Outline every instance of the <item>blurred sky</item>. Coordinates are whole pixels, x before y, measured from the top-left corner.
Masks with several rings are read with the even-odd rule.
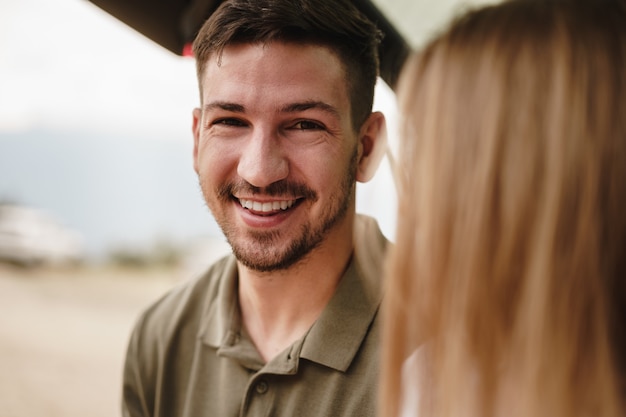
[[[195,105],[196,91],[193,61],[175,56],[147,39],[85,0],[0,0],[0,92],[0,129],[7,131],[25,130],[33,127],[59,129],[90,130],[111,133],[132,133],[154,131],[170,139],[179,139],[190,119],[189,106]]]
[[[157,45],[85,0],[0,0],[0,200],[9,200],[43,209],[82,234],[89,254],[98,257],[117,245],[149,245],[156,237],[181,242],[201,236],[221,234],[204,205],[192,166],[191,109],[199,103],[193,59],[179,57]],[[384,161],[380,171],[371,183],[358,187],[358,210],[377,217],[385,234],[392,239],[395,225],[395,193],[388,164]],[[375,107],[387,114],[391,140],[395,143],[395,100],[390,90],[382,83],[377,90]]]

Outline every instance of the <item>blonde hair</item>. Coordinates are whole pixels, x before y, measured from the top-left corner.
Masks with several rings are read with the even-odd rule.
[[[623,2],[513,1],[465,13],[409,62],[400,77],[399,94],[404,140],[401,146],[397,243],[389,258],[386,297],[383,311],[385,323],[382,364],[381,417],[398,417],[400,405],[417,388],[402,386],[401,372],[405,359],[426,342],[428,380],[420,393],[421,416],[617,416],[626,413],[623,402],[626,293],[626,13]]]

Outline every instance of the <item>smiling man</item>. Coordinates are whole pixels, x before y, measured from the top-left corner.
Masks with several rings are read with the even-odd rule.
[[[371,110],[377,74],[379,31],[346,0],[234,0],[223,3],[202,28],[194,43],[200,90],[200,107],[193,111],[194,164],[205,200],[232,248],[233,254],[214,264],[204,276],[170,292],[142,314],[131,337],[124,374],[123,412],[127,416],[371,416],[375,415],[378,371],[380,280],[386,241],[373,220],[355,213],[356,181],[369,181],[378,165],[384,144],[380,134],[385,125],[383,115]]]

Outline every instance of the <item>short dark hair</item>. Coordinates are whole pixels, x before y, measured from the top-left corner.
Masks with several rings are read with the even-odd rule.
[[[218,61],[224,48],[230,44],[255,43],[267,43],[273,41],[301,43],[326,46],[336,54],[344,68],[347,87],[351,105],[351,113],[353,128],[357,131],[371,113],[375,86],[379,70],[378,48],[382,35],[375,25],[369,20],[348,0],[227,0],[217,9],[201,28],[193,44],[193,50],[196,61],[199,85],[202,86],[202,76],[209,58],[214,55]]]

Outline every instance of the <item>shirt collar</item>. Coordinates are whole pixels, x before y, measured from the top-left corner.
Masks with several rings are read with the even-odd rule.
[[[347,370],[358,351],[377,313],[382,297],[381,283],[383,274],[385,250],[388,242],[382,234],[375,220],[370,217],[359,215],[355,225],[355,245],[354,256],[333,297],[307,335],[300,356],[343,372]]]
[[[382,297],[381,285],[384,263],[384,253],[388,242],[382,234],[375,220],[366,216],[358,215],[355,227],[355,248],[353,257],[337,288],[335,293],[318,319],[307,333],[303,340],[296,342],[301,357],[343,372],[347,370],[367,334],[369,328],[377,313]],[[223,348],[236,343],[241,334],[241,318],[238,310],[237,291],[237,265],[234,257],[230,256],[225,261],[216,298],[219,302],[211,302],[203,330],[200,336],[206,344],[216,348]]]
[[[213,277],[219,282],[217,292],[208,296],[213,296],[208,302],[208,310],[205,315],[206,319],[200,327],[200,336],[207,345],[217,348],[223,345],[231,345],[235,343],[240,336],[241,320],[238,309],[237,292],[237,264],[236,259],[232,254],[218,262],[223,263],[221,269],[220,276]],[[211,268],[219,268],[219,264]],[[211,275],[211,270],[207,273]]]

